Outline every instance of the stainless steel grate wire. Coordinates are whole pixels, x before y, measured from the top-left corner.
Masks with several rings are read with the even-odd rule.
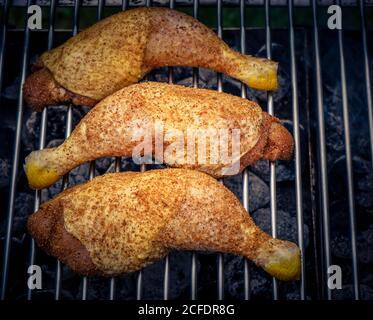
[[[324,96],[320,55],[318,17],[318,5],[316,0],[311,0],[314,67],[317,119],[317,145],[319,188],[321,206],[323,261],[323,280],[328,278],[327,268],[332,264],[330,244],[330,217],[328,181],[327,153],[326,149]],[[288,0],[289,33],[293,123],[293,132],[295,143],[295,184],[298,242],[302,256],[300,287],[300,299],[306,299],[305,255],[303,221],[303,191],[302,181],[300,128],[297,74],[295,30],[294,23],[294,0]],[[352,157],[350,135],[350,127],[346,67],[343,43],[343,29],[338,31],[338,50],[340,66],[344,136],[348,195],[353,285],[354,299],[360,299],[358,257],[357,249]],[[21,93],[17,103],[17,117],[13,156],[4,248],[4,258],[2,262],[1,300],[6,298],[8,283],[12,230],[14,214],[17,178],[20,162],[20,149],[24,102]],[[367,33],[364,0],[359,0],[358,5],[360,14],[366,98],[369,124],[371,155],[373,165],[373,114]],[[0,47],[0,88],[2,87],[4,63],[7,42],[10,1],[6,0],[2,4],[3,14]],[[272,236],[277,237],[276,164],[270,162],[270,204]],[[29,60],[30,31],[26,26],[26,14],[23,38],[23,52],[21,64],[21,72],[20,93],[26,77]],[[271,19],[271,6],[269,0],[264,0],[265,20],[265,41],[267,58],[272,58]],[[59,0],[51,0],[49,6],[48,37],[48,49],[53,47],[55,24],[55,12]],[[244,0],[239,0],[241,52],[245,54],[246,32],[245,14],[247,7]],[[217,298],[224,299],[224,260],[222,254],[218,254]],[[197,299],[197,254],[192,252],[191,263],[191,300]],[[170,259],[166,256],[164,269],[163,298],[169,300],[170,280]],[[41,114],[39,148],[44,149],[46,142],[47,118],[48,110],[47,107]],[[243,204],[247,210],[249,206],[249,177],[247,168],[242,176]],[[216,0],[217,33],[222,39],[223,33],[222,19],[224,0]],[[250,281],[249,262],[244,262],[244,299],[250,299]],[[57,260],[56,265],[55,292],[55,300],[61,299],[61,263]],[[72,35],[78,34],[80,0],[75,0],[73,7],[73,18]],[[66,138],[70,135],[72,128],[72,105],[67,107],[66,120]],[[143,279],[141,270],[137,275],[136,298],[142,299]],[[97,0],[97,20],[102,19],[105,6],[105,0]],[[267,109],[270,114],[274,115],[274,102],[272,93],[267,94]],[[112,277],[109,283],[109,299],[115,299],[116,283]],[[35,242],[31,240],[29,264],[34,264],[36,257]],[[88,278],[82,277],[82,300],[87,299]],[[39,208],[42,198],[42,191],[35,191],[34,211]],[[273,277],[273,299],[279,299],[279,289],[277,281]],[[199,0],[193,0],[193,15],[198,19],[199,7]],[[193,68],[193,86],[198,88],[198,68]],[[217,73],[217,91],[223,91],[222,75]],[[88,178],[93,179],[95,171],[95,163],[91,162]],[[324,290],[326,299],[333,299],[331,291],[326,285]],[[115,171],[120,172],[121,158],[115,158]],[[173,83],[174,79],[173,68],[170,66],[168,83]],[[126,10],[129,6],[129,0],[122,0],[121,10]],[[68,174],[63,179],[63,189],[68,188]],[[169,0],[169,7],[174,9],[178,2],[174,0]],[[246,98],[246,87],[242,84],[241,91],[242,98]],[[26,299],[32,299],[32,291],[28,290]],[[152,6],[151,0],[146,0],[146,6]],[[27,6],[33,4],[33,0],[27,0]],[[141,171],[145,171],[146,167],[142,164]]]

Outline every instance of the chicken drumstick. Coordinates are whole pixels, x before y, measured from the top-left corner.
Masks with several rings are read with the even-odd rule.
[[[266,59],[243,55],[231,49],[211,30],[193,18],[185,14],[174,10],[163,8],[137,8],[113,15],[97,23],[91,27],[83,31],[60,46],[44,53],[34,65],[35,72],[27,78],[24,87],[24,97],[27,103],[36,110],[41,111],[45,106],[61,103],[71,102],[76,105],[84,105],[93,106],[100,100],[124,87],[137,82],[152,69],[163,66],[180,66],[203,67],[227,74],[256,89],[273,90],[277,88],[277,63]]]
[[[289,280],[298,279],[300,270],[300,251],[294,243],[272,238],[258,228],[238,200],[227,188],[211,177],[198,171],[182,169],[150,170],[144,173],[129,172],[103,175],[84,184],[65,190],[55,198],[43,204],[37,212],[28,218],[28,230],[42,249],[59,259],[80,274],[89,275],[100,274],[110,276],[133,272],[165,256],[171,249],[220,251],[241,255],[253,261],[271,275],[281,280]]]
[[[145,155],[155,156],[157,161],[173,167],[180,167],[203,171],[217,178],[238,174],[247,166],[262,158],[274,161],[278,159],[286,160],[291,157],[293,149],[293,139],[290,133],[279,123],[278,119],[268,115],[255,103],[241,98],[211,90],[190,88],[153,82],[147,82],[130,86],[119,91],[103,100],[83,118],[66,141],[61,145],[55,148],[33,151],[26,159],[25,169],[30,186],[36,189],[44,188],[54,183],[63,175],[82,163],[102,157],[115,156],[134,157],[134,153],[141,144],[145,142],[148,135],[152,135],[150,139],[151,149],[144,148]],[[199,148],[202,144],[203,133],[213,131],[212,138],[220,139],[222,149],[226,147],[228,157],[213,158],[214,153],[206,138],[205,157],[200,157]],[[154,144],[161,134],[163,150],[157,156]],[[184,153],[168,152],[177,142]],[[161,133],[156,136],[155,132],[157,124],[162,125]],[[192,145],[194,149],[194,156],[189,152]],[[234,141],[234,129],[237,134]],[[223,132],[227,132],[225,140]]]

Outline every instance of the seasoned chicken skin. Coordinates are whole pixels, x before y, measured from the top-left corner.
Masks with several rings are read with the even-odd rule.
[[[28,218],[28,230],[42,249],[59,259],[80,274],[91,275],[99,274],[111,276],[135,271],[165,256],[171,249],[220,251],[244,256],[253,261],[270,274],[282,280],[298,279],[300,270],[300,253],[298,247],[293,243],[272,238],[258,228],[238,200],[227,188],[211,177],[198,171],[182,169],[150,170],[144,173],[131,172],[110,174],[98,177],[87,183],[65,190],[55,198],[43,204],[39,210]]]
[[[46,105],[70,102],[92,106],[107,96],[124,87],[137,82],[147,73],[155,68],[163,66],[186,66],[207,68],[227,74],[256,89],[273,90],[277,88],[277,63],[269,60],[241,54],[231,49],[211,30],[193,18],[183,13],[165,8],[138,8],[112,15],[73,37],[60,46],[44,53],[33,67],[39,70],[29,76],[25,83],[23,92],[26,102],[36,110],[40,110]]]
[[[34,151],[26,158],[25,169],[29,184],[32,188],[41,189],[52,184],[65,174],[82,163],[102,157],[113,156],[133,157],[140,145],[148,140],[146,137],[150,136],[150,149],[144,147],[142,154],[155,157],[157,161],[173,167],[180,167],[203,171],[217,178],[237,174],[247,166],[262,158],[271,160],[288,159],[293,155],[293,139],[290,133],[281,125],[277,119],[268,115],[255,103],[232,95],[211,90],[190,88],[154,82],[146,82],[127,87],[104,99],[83,118],[66,141],[58,147]],[[216,130],[212,137],[225,130],[227,139],[222,134],[218,136],[222,142],[220,151],[226,146],[228,157],[213,158],[212,142],[206,137],[205,154],[205,158],[200,156],[199,147],[203,145],[203,136],[196,134],[204,130]],[[164,151],[156,153],[155,140],[162,142]],[[182,147],[183,154],[172,152],[175,143]],[[190,146],[194,147],[194,156],[190,156]],[[163,125],[156,135],[155,126]],[[182,137],[181,143],[178,135],[169,133],[179,133]],[[236,129],[236,141],[233,137]],[[190,132],[197,133],[191,137]]]

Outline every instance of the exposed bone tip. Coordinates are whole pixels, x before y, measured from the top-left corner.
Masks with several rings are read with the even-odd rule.
[[[300,251],[297,245],[293,243],[288,241],[276,240],[276,242],[270,241],[271,245],[261,252],[259,258],[260,263],[265,271],[274,277],[280,280],[287,281],[295,280],[299,280],[300,276],[301,264],[301,260]]]
[[[42,151],[46,151],[49,149],[45,149],[47,150],[34,151],[25,159],[25,163],[24,168],[29,184],[30,188],[35,189],[42,189],[47,187],[51,185],[58,180],[60,176],[55,169],[51,168],[47,168],[39,163],[38,159],[40,159],[40,154]]]

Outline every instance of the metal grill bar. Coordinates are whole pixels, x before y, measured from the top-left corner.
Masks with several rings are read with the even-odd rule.
[[[54,26],[55,10],[56,4],[55,0],[51,0],[50,7],[49,19],[48,42],[47,46],[49,51],[53,46],[54,30]],[[47,108],[43,109],[41,119],[40,130],[39,149],[41,150],[45,147],[47,119]],[[36,190],[35,193],[34,212],[38,211],[42,198],[42,190]],[[30,261],[30,265],[33,265],[35,260],[35,242],[33,238],[31,238]],[[27,295],[27,299],[30,300],[32,299],[32,291],[29,287]]]
[[[9,13],[9,1],[5,0],[4,5],[3,3],[2,29],[0,47],[0,91],[2,90],[3,72],[5,54],[7,34],[8,29],[7,24]],[[4,255],[3,272],[2,282],[1,289],[1,300],[5,299],[7,280],[7,273],[5,275],[5,269],[6,273],[8,269],[8,262],[6,262],[7,257],[9,257],[10,247],[8,252],[4,251]],[[8,215],[7,232],[11,232],[11,224],[9,228],[9,223],[13,223],[9,220],[13,218]],[[7,242],[6,243],[7,248]]]
[[[109,300],[115,300],[116,285],[116,281],[115,277],[111,277],[110,279],[109,288]],[[114,171],[117,173],[121,171],[121,157],[116,157],[115,160],[115,164]],[[123,2],[125,8],[127,0]],[[121,8],[124,10],[126,10],[122,8],[124,7]]]
[[[110,277],[109,292],[109,300],[115,300],[116,281],[114,277],[112,277],[111,279]]]
[[[103,12],[105,3],[105,0],[98,0],[97,16],[97,21],[101,20],[103,16]]]
[[[143,277],[142,270],[138,271],[137,277],[136,294],[136,298],[137,300],[141,300],[142,298],[142,294],[143,286],[142,281],[143,283]],[[146,170],[146,166],[145,164],[141,164],[140,169],[141,172],[145,172]]]
[[[86,300],[87,298],[88,283],[88,279],[87,276],[83,276],[82,281],[82,300]],[[94,178],[95,174],[95,161],[91,161],[90,163],[89,172],[89,181],[90,181]]]
[[[345,63],[343,43],[343,32],[341,28],[338,32],[339,53],[340,61],[341,84],[342,96],[343,117],[344,125],[345,150],[346,158],[347,179],[348,191],[349,214],[350,224],[350,231],[352,251],[352,262],[353,278],[354,296],[357,301],[359,298],[359,290],[358,269],[357,254],[356,233],[355,210],[354,194],[353,177],[352,158],[349,123],[349,111],[347,91]],[[335,1],[340,6],[340,0]]]
[[[166,300],[168,300],[169,296],[169,285],[170,279],[170,265],[169,256],[168,254],[165,258],[164,275],[164,295],[163,299]]]
[[[240,0],[240,37],[241,53],[244,54],[246,53],[246,41],[245,18],[245,0]],[[244,168],[242,179],[243,204],[244,208],[249,212],[249,173],[248,168]],[[244,258],[244,299],[249,301],[250,297],[250,277],[248,260]],[[241,97],[246,100],[246,85],[241,82]]]
[[[217,288],[217,292],[218,300],[223,300],[224,298],[224,257],[222,253],[218,253],[218,259],[217,263],[218,267]],[[217,0],[217,33],[218,37],[222,39],[223,35],[222,20],[222,4],[221,0]],[[218,92],[223,92],[222,75],[221,73],[217,73],[217,88]],[[218,180],[223,184],[223,180],[222,179]],[[199,0],[195,0],[196,3]]]
[[[87,296],[88,284],[88,280],[86,276],[85,275],[82,279],[82,301],[87,300]]]
[[[316,0],[312,0],[313,32],[315,69],[316,87],[316,96],[318,124],[319,166],[321,182],[321,191],[322,221],[323,238],[324,260],[324,270],[323,279],[326,280],[328,273],[328,268],[331,264],[330,239],[330,227],[328,189],[327,166],[326,152],[325,131],[324,109],[323,104],[323,96],[322,81],[320,57],[317,12],[317,4]],[[327,299],[331,301],[332,297],[330,288],[326,286]]]
[[[300,135],[300,130],[298,98],[297,71],[295,52],[295,40],[293,20],[293,0],[289,0],[288,4],[289,26],[290,50],[291,68],[292,90],[293,127],[293,133],[295,144],[295,162],[296,184],[296,210],[297,216],[298,238],[298,243],[301,253],[301,267],[300,290],[300,296],[301,300],[305,300],[305,272],[304,249],[303,217],[302,192],[301,154]]]
[[[141,269],[138,273],[137,277],[136,292],[136,298],[137,300],[141,300],[142,296],[142,272]]]
[[[272,237],[275,238],[277,237],[277,212],[276,203],[276,162],[270,162],[270,199],[271,221],[271,225]],[[265,22],[266,40],[266,44],[267,58],[271,59],[272,55],[271,50],[272,45],[271,38],[270,13],[270,0],[265,0]],[[267,96],[267,105],[269,115],[274,115],[273,96],[270,91]],[[276,300],[278,299],[278,286],[277,279],[273,277],[273,299]]]
[[[122,0],[122,11],[124,11],[128,9],[129,3],[128,2],[130,1],[126,0]]]
[[[34,239],[32,237],[30,245],[30,265],[34,265],[35,263],[35,254],[36,248]],[[41,194],[38,194],[40,192],[36,191],[36,195],[34,207],[34,212],[36,211],[40,204]],[[29,302],[32,298],[32,291],[29,287],[27,293],[27,299]]]
[[[60,300],[61,284],[61,264],[60,260],[57,260],[56,263],[56,277],[55,294],[55,300]]]
[[[361,26],[362,37],[364,66],[365,77],[366,89],[366,95],[368,111],[369,130],[370,134],[371,163],[373,169],[373,107],[371,89],[370,66],[369,66],[367,42],[366,27],[365,8],[365,4],[364,0],[360,0],[359,3],[360,12]]]
[[[194,252],[192,252],[191,263],[191,300],[196,300],[197,298],[197,268],[197,254]],[[193,68],[192,75],[192,86],[197,89],[198,85],[199,72],[198,68]],[[193,14],[196,19],[198,19],[198,0],[194,0],[193,4]]]
[[[4,252],[3,266],[1,300],[5,300],[7,286],[9,267],[9,259],[11,247],[11,240],[13,221],[15,200],[16,188],[19,160],[21,138],[21,134],[23,119],[23,111],[24,103],[22,94],[19,94],[17,106],[17,118],[16,131],[13,156],[11,178],[10,190],[9,205],[7,215],[7,219],[6,234]],[[27,14],[26,12],[25,21],[24,41],[23,50],[22,65],[21,78],[19,92],[22,92],[22,87],[25,80],[28,61],[28,51],[30,35],[30,31],[27,27]],[[27,0],[28,7],[32,4],[32,0]],[[5,42],[2,49],[5,49]],[[6,24],[7,20],[4,20],[4,24]]]

